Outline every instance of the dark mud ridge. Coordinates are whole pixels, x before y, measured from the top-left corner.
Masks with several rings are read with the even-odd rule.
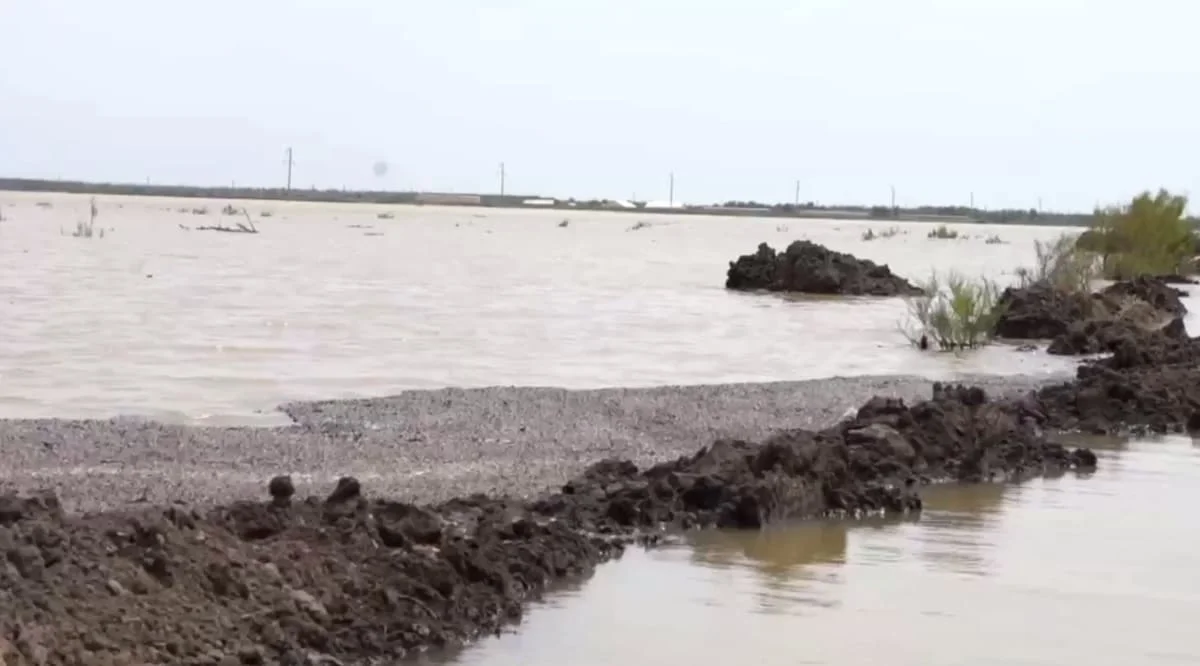
[[[299,499],[286,475],[272,479],[261,500],[214,507],[161,506],[84,515],[65,515],[54,495],[0,496],[0,662],[7,664],[322,664],[383,663],[423,648],[453,645],[493,632],[521,616],[523,604],[555,581],[584,574],[631,543],[654,543],[668,529],[715,527],[755,528],[784,518],[914,512],[921,509],[920,487],[938,481],[989,482],[1095,467],[1097,457],[1087,449],[1070,450],[1047,440],[1043,428],[1055,418],[1036,393],[1019,400],[989,400],[982,389],[938,385],[931,399],[909,406],[899,399],[872,398],[853,417],[823,431],[787,430],[758,443],[722,439],[685,458],[643,469],[619,459],[598,462],[557,491],[526,502],[479,495],[425,507],[372,498],[354,478],[342,478],[327,497]],[[1069,388],[1055,387],[1053,407],[1069,404]]]
[[[1187,310],[1181,299],[1185,294],[1162,277],[1141,277],[1116,283],[1097,293],[1087,294],[1057,290],[1044,282],[1027,287],[1006,289],[998,303],[1005,310],[996,324],[997,337],[1013,339],[1050,339],[1049,353],[1063,355],[1082,355],[1114,352],[1126,342],[1146,340],[1149,344],[1186,341],[1187,337],[1183,319]]]
[[[888,297],[923,294],[921,290],[904,279],[893,274],[886,265],[880,266],[868,260],[859,259],[851,255],[834,251],[809,241],[801,240],[791,243],[783,253],[779,253],[765,243],[759,245],[755,253],[742,256],[731,262],[727,274],[726,288],[737,290],[762,290],[820,294],[865,295]]]

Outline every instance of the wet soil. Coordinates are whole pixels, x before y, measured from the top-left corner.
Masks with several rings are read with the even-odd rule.
[[[997,322],[995,332],[998,337],[1012,339],[1050,339],[1048,353],[1060,355],[1086,355],[1112,352],[1125,341],[1146,338],[1149,343],[1159,339],[1179,341],[1187,338],[1183,320],[1188,310],[1181,299],[1187,294],[1169,285],[1171,281],[1158,277],[1141,277],[1116,283],[1096,293],[1087,294],[1059,290],[1046,283],[1005,289],[998,304],[1005,310]]]
[[[229,663],[381,663],[426,647],[455,644],[492,631],[520,617],[524,603],[554,581],[586,573],[633,541],[654,542],[665,528],[756,527],[788,517],[916,512],[921,509],[920,487],[939,480],[993,481],[1095,466],[1095,454],[1046,441],[1041,425],[1047,418],[1030,399],[990,401],[982,389],[937,385],[932,399],[911,405],[894,398],[873,398],[848,420],[822,431],[787,430],[758,443],[720,439],[693,455],[643,469],[626,460],[599,461],[557,491],[527,502],[479,495],[424,507],[365,496],[360,481],[344,477],[325,498],[296,499],[291,478],[273,478],[261,500],[206,508],[177,505],[85,515],[65,514],[54,495],[9,495],[0,500],[1,602],[7,611],[0,623],[0,652],[6,664]]]
[[[727,274],[726,288],[737,290],[765,290],[815,294],[866,295],[886,297],[920,295],[922,291],[904,279],[893,274],[887,265],[878,265],[871,261],[834,251],[810,241],[801,240],[791,243],[782,254],[765,243],[760,244],[755,253],[741,256],[730,264]]]

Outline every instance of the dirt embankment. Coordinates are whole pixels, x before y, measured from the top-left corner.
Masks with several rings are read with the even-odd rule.
[[[323,664],[381,662],[426,647],[452,644],[491,632],[521,615],[523,603],[554,581],[585,573],[635,540],[657,539],[662,527],[756,527],[786,517],[917,511],[922,507],[918,488],[934,480],[988,481],[1095,466],[1095,455],[1047,442],[1041,428],[1048,418],[1030,400],[990,401],[981,389],[937,386],[932,399],[909,406],[899,399],[873,398],[847,421],[822,431],[787,430],[758,443],[722,439],[690,456],[642,470],[626,461],[601,461],[557,491],[526,503],[477,495],[425,507],[365,497],[358,481],[345,477],[326,498],[297,499],[290,478],[273,479],[262,500],[203,509],[179,505],[78,516],[63,513],[55,496],[5,496],[0,502],[0,608],[0,651],[5,664],[246,663]]]
[[[754,254],[744,255],[731,262],[727,274],[726,288],[736,290],[765,290],[817,294],[866,295],[886,297],[920,295],[922,291],[904,279],[893,274],[888,266],[857,258],[851,255],[834,251],[809,241],[801,240],[792,243],[781,254],[763,242]]]
[[[997,323],[995,332],[998,337],[1013,339],[1050,339],[1049,353],[1063,355],[1080,355],[1113,352],[1126,341],[1185,340],[1187,336],[1183,320],[1187,310],[1181,299],[1185,294],[1162,278],[1142,277],[1133,280],[1118,282],[1096,293],[1088,294],[1058,290],[1042,282],[1028,287],[1006,289],[998,304],[1005,309]]]

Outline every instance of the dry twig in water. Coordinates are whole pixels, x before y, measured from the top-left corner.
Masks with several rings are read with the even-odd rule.
[[[242,208],[241,212],[246,219],[246,223],[237,222],[235,226],[227,226],[222,224],[201,226],[195,227],[195,230],[202,231],[212,231],[230,233],[258,234],[259,232],[253,222],[246,210]]]

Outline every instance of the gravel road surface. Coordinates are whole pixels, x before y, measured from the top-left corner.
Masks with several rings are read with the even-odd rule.
[[[919,399],[929,396],[933,382],[915,377],[856,377],[797,382],[592,390],[507,387],[413,391],[379,399],[293,403],[281,407],[296,423],[283,428],[208,428],[168,425],[126,417],[104,421],[38,420],[0,420],[0,490],[56,489],[68,510],[86,511],[127,506],[141,502],[166,503],[173,501],[205,504],[265,496],[265,482],[275,474],[292,473],[301,492],[326,492],[340,475],[358,476],[368,493],[412,501],[434,501],[476,492],[527,496],[559,484],[595,460],[616,456],[647,464],[688,454],[722,436],[757,440],[779,429],[824,427],[834,423],[874,395]],[[1065,377],[982,377],[969,380],[996,395],[1027,390]]]

